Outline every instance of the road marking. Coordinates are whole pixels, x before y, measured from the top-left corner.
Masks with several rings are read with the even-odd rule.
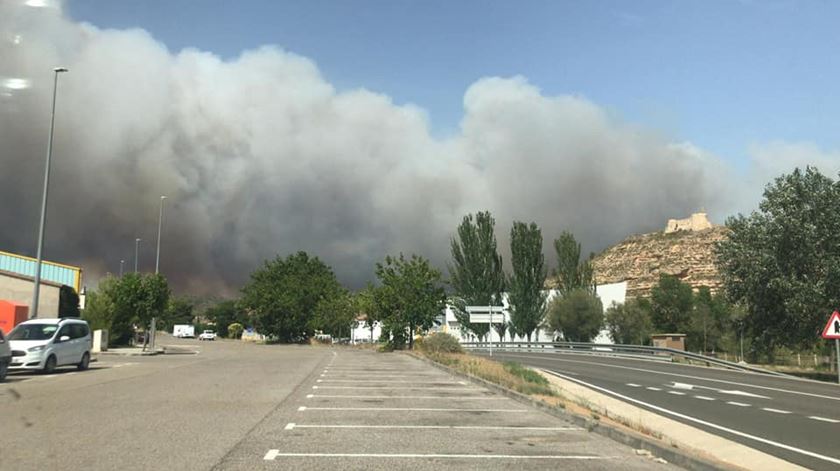
[[[820,394],[803,392],[779,388],[770,387],[717,379],[662,371],[631,367],[619,365],[612,365],[604,363],[558,358],[542,356],[507,354],[510,357],[530,358],[544,360],[576,363],[606,367],[658,374],[677,377],[688,378],[703,381],[714,382],[739,386],[750,388],[759,389],[826,399],[840,401],[840,397],[830,396]],[[773,377],[767,376],[767,378],[778,379],[788,379],[781,377]]]
[[[618,458],[609,456],[605,457],[600,456],[580,455],[512,455],[490,454],[437,454],[433,453],[427,454],[387,454],[365,453],[282,453],[276,449],[271,449],[265,455],[263,460],[274,460],[279,457],[342,458],[406,458],[410,459],[419,458],[460,459],[485,459],[538,460],[608,460]]]
[[[782,410],[770,408],[762,408],[762,410],[775,413],[782,414],[791,414],[791,412],[789,411]]]
[[[662,389],[657,387],[646,387],[647,390],[656,391],[662,391]]]
[[[633,383],[626,383],[626,385],[632,387],[636,388],[641,387],[641,385]]]
[[[493,412],[510,413],[515,412],[519,413],[529,411],[526,409],[479,409],[457,408],[410,408],[388,407],[313,407],[301,406],[297,411],[310,411],[314,410],[327,411],[410,411],[433,412]]]
[[[642,401],[633,398],[616,392],[584,381],[551,371],[546,371],[551,374],[595,390],[600,391],[626,401],[644,406],[651,409],[676,417],[739,436],[748,439],[818,459],[836,464],[840,464],[840,459],[834,458],[767,439],[733,429],[680,413]]]
[[[457,384],[466,385],[467,383],[463,382],[441,381],[428,381],[418,380],[414,381],[406,380],[366,380],[344,379],[317,379],[316,382],[321,383],[332,382],[339,383],[337,382],[346,383],[384,383],[388,384],[393,383],[409,384],[414,383],[424,383],[447,384]]]
[[[734,402],[735,401],[730,401],[725,403],[727,404],[740,407],[750,407],[751,405],[746,403]]]
[[[669,394],[675,395],[684,396],[686,393],[678,391],[668,391]]]
[[[418,399],[441,400],[507,400],[508,398],[501,396],[492,396],[488,397],[484,396],[402,396],[380,395],[319,395],[309,394],[305,397],[308,399],[313,398],[330,398],[365,399]]]
[[[840,423],[840,420],[833,419],[815,416],[810,416],[807,418],[811,419],[824,422],[833,423]]]
[[[365,390],[380,390],[384,389],[393,390],[427,390],[450,391],[480,391],[480,388],[468,387],[424,387],[420,386],[416,387],[386,386],[377,386],[373,387],[365,386],[332,386],[316,385],[311,387],[314,389],[342,389]]]
[[[295,428],[295,423],[288,423],[285,427],[284,429],[287,430],[291,430]]]
[[[707,401],[715,401],[716,399],[711,397],[705,396],[695,395],[694,398]]]
[[[461,430],[511,430],[534,431],[584,431],[585,429],[578,427],[543,427],[521,426],[463,426],[441,425],[354,425],[332,424],[322,424],[308,425],[291,423],[286,426],[286,430],[290,430],[293,428],[311,428],[315,429],[320,428],[349,429],[417,429],[424,430],[428,429]]]
[[[756,398],[771,399],[768,397],[746,392],[738,390],[727,390],[715,388],[704,386],[694,385],[686,383],[674,382],[671,386],[672,388],[685,390],[704,389],[718,392],[719,393],[742,396]]]

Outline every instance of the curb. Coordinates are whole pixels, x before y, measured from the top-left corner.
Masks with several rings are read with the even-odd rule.
[[[672,464],[694,471],[739,471],[743,468],[731,466],[723,463],[717,463],[694,455],[634,431],[624,429],[589,418],[564,409],[551,406],[518,392],[480,378],[458,371],[454,369],[413,353],[405,352],[411,356],[434,367],[488,388],[526,405],[533,407],[556,417],[567,420],[576,425],[620,443],[634,448],[646,450]]]

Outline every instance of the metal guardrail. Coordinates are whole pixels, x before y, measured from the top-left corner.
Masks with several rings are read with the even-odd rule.
[[[672,362],[678,357],[694,362],[704,363],[708,366],[716,366],[734,370],[746,371],[777,376],[790,376],[785,374],[748,365],[724,360],[690,352],[670,348],[634,345],[616,344],[603,344],[579,342],[466,342],[461,344],[465,349],[472,350],[520,351],[532,352],[574,354],[627,357]]]

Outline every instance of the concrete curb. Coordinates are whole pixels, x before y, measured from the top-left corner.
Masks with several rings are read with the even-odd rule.
[[[679,449],[653,438],[631,430],[625,429],[563,409],[554,407],[525,395],[488,381],[456,370],[411,352],[406,352],[411,356],[441,370],[483,386],[524,404],[538,409],[551,415],[571,422],[576,425],[620,443],[638,449],[646,450],[672,464],[694,471],[711,471],[715,470],[732,471],[740,471],[744,469],[690,454],[687,450]]]

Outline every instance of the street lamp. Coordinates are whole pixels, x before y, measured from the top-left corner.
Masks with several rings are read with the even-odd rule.
[[[139,247],[139,243],[140,243],[142,239],[140,238],[136,238],[135,243],[135,253],[134,272],[138,274],[138,263]]]
[[[54,82],[50,128],[46,161],[43,193],[38,237],[37,254],[37,260],[35,270],[35,274],[31,318],[38,318],[38,313],[39,297],[40,291],[43,244],[44,233],[45,229],[49,181],[54,130],[58,75],[64,72],[68,72],[68,69],[61,67],[53,68],[54,72]]]
[[[124,269],[124,265],[125,261],[121,259],[120,262],[120,266],[119,277],[121,278],[123,277]]]
[[[160,249],[161,236],[162,224],[163,211],[164,201],[167,197],[162,195],[160,198],[159,223],[158,227],[157,242],[156,256],[155,269],[155,274],[159,274]]]

